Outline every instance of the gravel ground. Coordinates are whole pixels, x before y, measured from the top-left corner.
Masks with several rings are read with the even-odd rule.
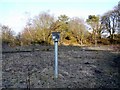
[[[2,65],[2,84],[3,88],[120,88],[120,52],[114,52],[111,50],[102,50],[104,49],[95,50],[85,47],[62,46],[59,46],[58,60],[59,66],[59,72],[58,79],[54,79],[54,47],[52,46],[41,46],[37,45],[39,46],[31,46],[27,47],[7,48],[3,47],[2,60],[3,58]]]

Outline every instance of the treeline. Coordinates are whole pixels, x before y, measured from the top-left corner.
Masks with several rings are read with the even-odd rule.
[[[52,15],[46,12],[43,12],[31,19],[29,19],[27,24],[23,31],[21,32],[16,36],[15,36],[13,31],[12,30],[12,29],[7,26],[3,25],[0,26],[2,31],[2,43],[5,43],[13,46],[17,45],[21,45],[40,44],[53,44],[51,33],[57,31],[55,32],[60,32],[60,40],[59,44],[62,45],[77,45],[75,44],[84,45],[88,45],[107,44],[120,44],[120,33],[119,35],[120,29],[120,4],[119,2],[117,6],[116,6],[111,10],[105,13],[104,15],[100,16],[93,15],[89,15],[87,20],[85,21],[82,19],[78,17],[69,18],[69,17],[65,15],[61,15],[57,18],[56,18]],[[110,35],[107,37],[103,37],[103,35],[106,33]],[[89,31],[90,29],[91,31],[91,32]],[[89,29],[88,27],[89,24]]]

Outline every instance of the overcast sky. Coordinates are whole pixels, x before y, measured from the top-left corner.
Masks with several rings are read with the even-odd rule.
[[[86,19],[88,15],[92,14],[93,15],[101,15],[105,13],[107,11],[113,9],[114,6],[117,5],[120,0],[0,0],[0,24],[4,25],[8,25],[10,27],[17,33],[24,29],[25,24],[26,26],[26,22],[28,18],[29,17],[33,17],[37,15],[41,12],[44,11],[48,11],[49,9],[49,13],[52,14],[57,17],[58,16],[62,14],[65,14],[70,17],[74,17],[76,16],[81,18]]]

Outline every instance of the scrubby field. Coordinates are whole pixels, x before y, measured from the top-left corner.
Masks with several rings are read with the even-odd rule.
[[[83,47],[63,46],[59,46],[58,60],[59,62],[59,75],[58,79],[54,79],[54,47],[52,46],[41,46],[37,45],[39,46],[20,47],[14,48],[3,48],[2,59],[3,57],[2,66],[2,83],[3,87],[8,88],[120,88],[120,52],[116,52],[110,49],[105,49],[101,47],[96,48],[96,50],[93,46],[92,48],[88,47]]]

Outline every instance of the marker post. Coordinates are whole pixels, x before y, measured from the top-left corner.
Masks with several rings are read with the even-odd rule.
[[[60,32],[52,32],[52,38],[54,41],[54,48],[55,50],[54,51],[55,55],[54,60],[55,58],[54,63],[54,72],[55,78],[58,78],[58,41],[60,37]]]

